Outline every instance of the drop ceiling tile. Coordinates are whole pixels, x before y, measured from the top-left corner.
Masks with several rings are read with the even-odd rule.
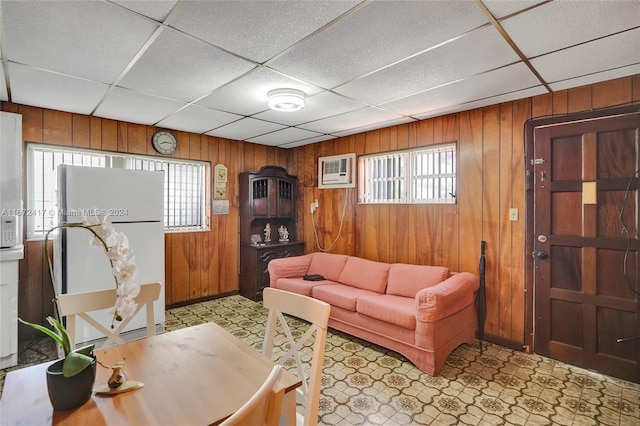
[[[306,98],[305,102],[306,106],[301,111],[291,112],[281,112],[270,110],[269,109],[254,116],[258,118],[293,126],[314,121],[353,111],[367,107],[367,105],[344,97],[330,92],[324,92],[317,95]]]
[[[91,81],[49,72],[19,64],[9,63],[8,66],[10,78],[12,102],[22,104],[82,114],[90,114],[110,87],[104,84]]]
[[[640,19],[640,1],[553,1],[501,22],[503,27],[522,52],[529,58],[585,42],[617,32],[638,26]]]
[[[289,78],[263,67],[260,67],[243,76],[235,81],[216,90],[208,96],[200,99],[197,104],[246,116],[252,115],[267,109],[267,93],[271,90],[281,88],[290,88],[303,91],[308,96],[318,93],[321,89]]]
[[[187,101],[192,101],[208,93],[225,83],[245,73],[255,66],[251,63],[228,54],[201,41],[191,38],[171,29],[166,29],[158,37],[120,82],[120,86],[147,93]]]
[[[303,139],[309,139],[324,136],[315,132],[297,128],[290,127],[281,130],[266,134],[246,140],[249,142],[273,146],[278,146],[283,144],[290,143]]]
[[[621,67],[601,72],[589,74],[573,78],[566,79],[555,83],[551,83],[550,86],[553,91],[557,91],[587,85],[637,74],[640,74],[640,62],[626,67]]]
[[[173,27],[189,33],[201,39],[259,63],[263,62],[284,50],[328,23],[359,3],[358,1],[248,1],[194,1],[182,3],[175,16],[171,18],[170,23]]]
[[[333,133],[335,136],[340,137],[361,133],[369,131],[403,124],[414,121],[416,121],[411,118],[406,117],[382,122],[359,127],[338,132]]]
[[[397,114],[376,108],[370,107],[331,117],[302,125],[298,127],[322,133],[334,133],[366,126],[402,118]]]
[[[640,63],[640,28],[590,42],[556,52],[533,59],[531,63],[546,82],[551,83],[575,77]]]
[[[112,83],[134,57],[156,28],[157,24],[106,2],[50,1],[2,1],[2,8],[7,58],[11,61],[105,83]]]
[[[149,125],[153,125],[187,104],[177,101],[136,92],[126,89],[115,87],[108,94],[102,103],[95,112],[96,116],[117,120]]]
[[[488,21],[475,3],[465,1],[453,2],[419,1],[375,1],[369,3],[305,41],[270,64],[274,68],[282,71],[287,74],[324,88],[331,88],[364,74],[436,45],[484,24]]]
[[[208,135],[237,140],[244,140],[258,136],[263,134],[280,130],[286,126],[284,126],[269,122],[248,117],[210,131],[206,133]]]
[[[157,125],[161,127],[195,133],[204,133],[212,129],[225,125],[242,118],[241,116],[211,109],[195,105],[190,105],[160,121]]]
[[[501,95],[461,104],[445,107],[441,109],[430,111],[424,114],[418,114],[414,117],[421,120],[473,109],[491,105],[495,105],[500,103],[522,99],[548,93],[548,92],[544,86],[538,86],[526,89]]]
[[[177,0],[155,0],[151,1],[147,0],[111,0],[115,3],[160,22],[164,21],[178,2]]]
[[[439,110],[446,107],[458,105],[493,96],[520,90],[531,87],[541,85],[541,83],[523,62],[512,65],[456,82],[381,105],[382,108],[393,110],[401,114],[415,116],[435,110]]]
[[[499,19],[504,17],[534,6],[537,4],[541,4],[545,1],[537,0],[482,0],[482,2],[496,19]]]
[[[278,146],[281,148],[292,148],[296,147],[315,143],[333,139],[336,139],[336,136],[328,135],[324,135],[308,139],[305,139],[281,145]]]
[[[517,55],[493,27],[485,27],[474,31],[459,39],[359,79],[353,81],[335,89],[336,92],[376,105],[479,73],[520,60]]]

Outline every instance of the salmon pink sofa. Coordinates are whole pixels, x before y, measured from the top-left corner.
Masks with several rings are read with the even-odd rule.
[[[474,342],[476,328],[475,293],[479,287],[479,279],[471,273],[452,273],[445,267],[376,262],[352,256],[319,252],[304,255],[271,260],[268,266],[271,287],[306,295],[329,303],[332,307],[328,326],[395,351],[405,356],[421,370],[431,375],[438,375],[449,355],[460,344]],[[313,281],[302,279],[306,275],[321,274],[321,280]]]

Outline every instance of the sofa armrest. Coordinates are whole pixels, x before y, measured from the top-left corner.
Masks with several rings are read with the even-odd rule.
[[[312,258],[312,254],[306,254],[308,255],[280,258],[271,260],[268,265],[268,270],[270,278],[270,286],[275,287],[275,282],[280,278],[298,278],[306,275]]]
[[[440,319],[445,318],[461,310],[474,302],[474,296],[479,287],[479,278],[471,273],[465,272],[461,272],[453,275],[444,281],[434,286],[420,290],[416,295],[415,300],[417,314],[416,319],[422,322],[434,322]]]

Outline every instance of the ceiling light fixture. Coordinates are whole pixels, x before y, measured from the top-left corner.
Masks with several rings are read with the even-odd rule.
[[[305,93],[299,90],[293,89],[276,89],[268,92],[268,104],[269,108],[275,111],[292,112],[301,110],[305,105]]]

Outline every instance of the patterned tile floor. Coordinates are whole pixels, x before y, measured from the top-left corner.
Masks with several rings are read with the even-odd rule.
[[[453,352],[439,377],[431,377],[421,372],[400,355],[348,335],[330,330],[327,340],[320,406],[320,425],[626,425],[640,425],[640,385],[616,379],[539,356],[518,352],[496,345],[484,343],[482,354],[478,344],[461,346]],[[267,312],[260,305],[238,295],[166,311],[166,330],[172,330],[213,321],[260,350]],[[55,350],[48,340],[30,342],[20,349],[20,367],[50,359]],[[5,370],[0,370],[0,387],[4,382]]]

